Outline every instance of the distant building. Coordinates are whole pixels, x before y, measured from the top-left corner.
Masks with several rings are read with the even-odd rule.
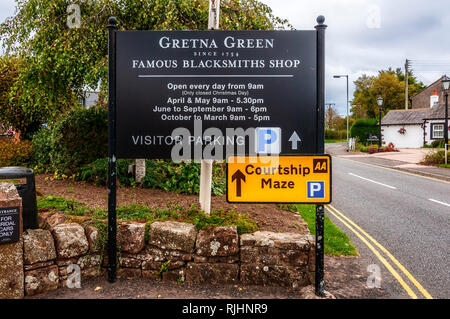
[[[91,91],[85,91],[82,100],[82,106],[88,108],[94,105],[98,104],[99,94],[99,92]]]
[[[444,77],[443,75],[441,78],[436,81],[419,93],[415,95],[411,98],[412,102],[412,109],[426,108],[430,107],[430,97],[434,95],[436,95],[437,96],[439,101],[444,101],[444,95],[442,87],[442,81]]]
[[[431,85],[417,95],[413,97],[413,109],[407,110],[392,110],[385,115],[381,121],[383,145],[387,145],[392,142],[398,148],[419,148],[426,144],[430,144],[436,140],[441,140],[444,138],[445,114],[445,105],[442,87],[442,78]]]

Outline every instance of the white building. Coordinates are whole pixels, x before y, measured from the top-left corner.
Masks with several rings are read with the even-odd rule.
[[[88,108],[94,105],[98,104],[99,96],[99,92],[91,91],[85,91],[81,102],[83,106],[84,107]]]
[[[445,115],[445,104],[435,104],[433,107],[429,108],[406,110],[392,110],[386,114],[382,120],[382,133],[383,145],[387,145],[393,143],[396,148],[419,148],[436,140],[442,140],[444,137]]]

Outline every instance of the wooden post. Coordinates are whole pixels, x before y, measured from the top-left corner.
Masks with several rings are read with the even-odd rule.
[[[209,0],[209,10],[208,29],[211,30],[218,30],[219,28],[219,24],[220,4],[220,0]]]
[[[211,197],[212,175],[212,170],[213,160],[201,160],[200,186],[200,190],[199,199],[201,208],[205,213],[209,215],[211,210]],[[220,4],[220,0],[209,0],[209,9],[208,30],[215,30],[219,29],[219,20]]]
[[[145,177],[146,173],[146,163],[145,159],[136,159],[135,164],[135,182],[139,184],[142,182],[142,178]]]

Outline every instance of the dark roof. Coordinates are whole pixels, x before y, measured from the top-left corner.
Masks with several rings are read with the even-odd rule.
[[[382,125],[394,125],[398,124],[402,125],[407,124],[422,124],[426,116],[430,109],[414,109],[410,110],[391,110],[383,117],[382,121]]]
[[[430,108],[415,109],[403,110],[391,110],[383,117],[382,121],[382,125],[397,125],[418,124],[422,124],[424,120],[441,119],[445,119],[445,104],[440,104]]]
[[[429,110],[424,119],[445,119],[445,104],[438,104],[440,105],[435,105],[433,108],[429,109]]]

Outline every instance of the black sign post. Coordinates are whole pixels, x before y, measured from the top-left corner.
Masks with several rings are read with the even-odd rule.
[[[109,145],[108,150],[109,154],[108,159],[109,168],[108,169],[108,264],[107,268],[108,276],[108,281],[112,283],[116,281],[117,245],[116,232],[117,232],[116,209],[116,152],[116,42],[117,22],[115,17],[109,17],[108,36],[108,79],[109,83],[108,102],[108,132],[109,136],[108,141]]]
[[[316,150],[317,154],[321,154],[325,153],[325,149],[324,142],[325,138],[324,131],[325,95],[325,31],[327,27],[324,23],[326,19],[322,16],[318,16],[317,21],[318,25],[315,27],[317,31],[317,122],[316,126],[317,134]],[[320,296],[324,296],[324,205],[316,205],[316,246],[315,285],[316,295]]]
[[[207,128],[218,129],[222,131],[228,144],[227,128],[255,129],[255,137],[262,139],[252,144],[246,140],[246,154],[252,146],[260,154],[268,153],[285,155],[306,154],[324,154],[325,57],[325,18],[320,15],[315,31],[118,31],[115,17],[110,17],[108,26],[109,72],[109,169],[108,192],[108,280],[113,283],[116,279],[116,158],[171,158],[172,147],[178,142],[171,133],[176,129],[182,128],[192,134],[194,148],[199,136],[202,149]],[[324,205],[316,205],[316,294],[323,297],[324,285]],[[204,154],[193,151],[190,157],[198,160],[205,159]],[[202,132],[195,132],[197,122],[202,122]],[[265,152],[265,146],[275,144],[275,140],[279,144]],[[236,175],[235,179],[241,182],[242,176]],[[224,157],[231,155],[224,152]]]

